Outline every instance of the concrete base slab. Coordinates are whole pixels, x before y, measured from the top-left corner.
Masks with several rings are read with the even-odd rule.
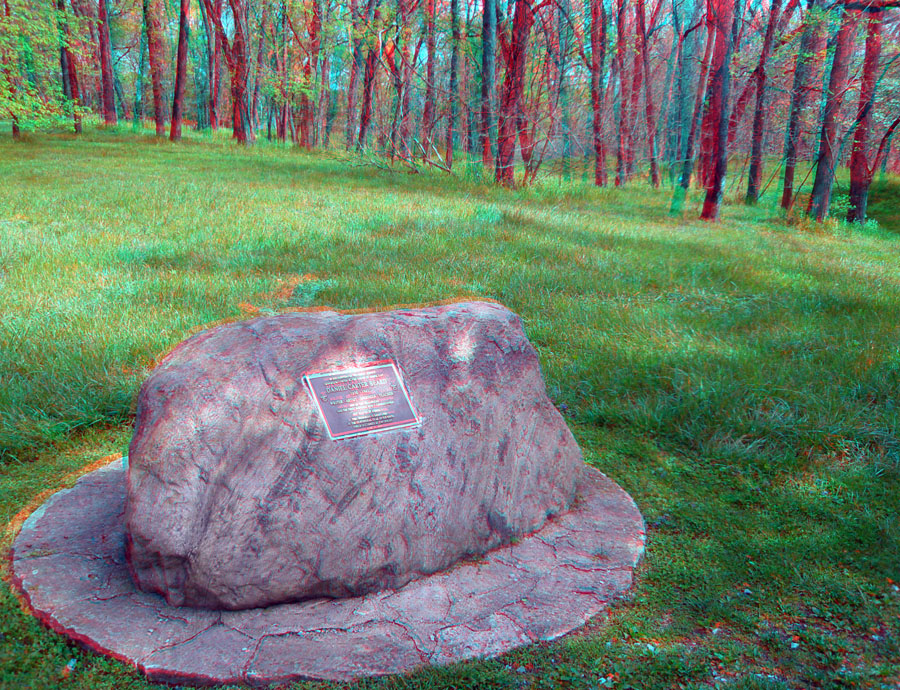
[[[542,529],[512,544],[394,590],[387,590],[356,598],[309,601],[241,611],[215,611],[169,606],[161,596],[141,592],[134,587],[125,564],[123,522],[126,472],[121,459],[83,476],[74,487],[54,494],[26,520],[11,550],[13,581],[36,616],[53,629],[93,649],[133,665],[152,681],[202,685],[243,682],[254,686],[303,679],[343,681],[365,676],[405,673],[427,665],[445,664],[476,657],[490,657],[539,640],[551,640],[580,626],[631,587],[633,570],[644,550],[644,523],[631,497],[602,473],[586,467],[573,510],[550,520]]]

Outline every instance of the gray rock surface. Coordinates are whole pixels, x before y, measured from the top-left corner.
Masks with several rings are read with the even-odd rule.
[[[515,314],[498,304],[473,302],[413,310],[351,315],[330,312],[292,313],[219,326],[180,343],[155,369],[140,390],[135,434],[130,445],[126,508],[127,558],[133,577],[142,589],[163,594],[171,605],[239,609],[317,597],[346,597],[398,586],[443,569],[469,554],[480,554],[540,527],[549,516],[568,509],[583,465],[577,443],[547,397],[536,354]],[[422,423],[420,427],[331,441],[301,377],[307,372],[338,369],[382,359],[396,360]]]
[[[492,550],[479,559],[469,558],[441,572],[412,581],[398,590],[385,590],[354,598],[316,599],[233,612],[169,606],[161,596],[136,590],[125,564],[125,531],[123,521],[126,478],[121,459],[81,477],[74,487],[57,492],[27,518],[11,548],[11,583],[33,613],[47,626],[94,651],[111,656],[141,671],[150,681],[191,686],[242,683],[258,688],[308,679],[339,681],[391,673],[408,673],[424,665],[436,665],[501,654],[519,645],[554,639],[580,626],[631,587],[634,567],[644,550],[644,523],[632,499],[611,480],[589,466],[583,470],[573,507],[515,543]]]

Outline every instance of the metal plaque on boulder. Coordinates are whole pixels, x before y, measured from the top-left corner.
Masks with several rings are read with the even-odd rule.
[[[303,379],[326,426],[330,438],[334,440],[417,426],[420,422],[402,380],[396,362],[386,360],[359,367],[305,374]]]

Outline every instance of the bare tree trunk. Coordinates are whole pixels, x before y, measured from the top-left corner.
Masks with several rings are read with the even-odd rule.
[[[315,107],[308,94],[313,90],[315,78],[314,68],[317,66],[320,46],[321,10],[318,0],[312,0],[309,17],[307,23],[309,42],[309,46],[304,64],[304,89],[301,94],[300,119],[300,134],[299,145],[309,151],[312,147],[313,123]]]
[[[650,161],[651,183],[654,188],[658,188],[660,183],[657,146],[656,148],[656,115],[654,107],[649,67],[649,53],[647,43],[647,34],[645,22],[644,0],[637,0],[638,38],[640,49],[642,66],[643,66],[648,143]]]
[[[229,0],[233,23],[231,40],[228,39],[222,21],[221,13],[217,14],[212,0],[203,0],[208,18],[215,26],[217,34],[221,40],[225,59],[231,74],[232,118],[233,138],[243,145],[255,137],[250,124],[247,100],[247,91],[249,67],[247,53],[247,0]]]
[[[591,50],[590,72],[591,76],[592,130],[592,135],[595,158],[594,174],[595,186],[607,186],[606,154],[603,133],[603,120],[605,100],[602,80],[605,73],[606,43],[607,37],[607,16],[603,0],[590,0],[591,26],[590,30]]]
[[[807,15],[797,54],[791,98],[791,107],[784,156],[784,181],[781,206],[789,210],[793,202],[793,182],[795,173],[800,132],[800,118],[807,101],[808,83],[815,59],[813,47],[818,43],[821,30],[820,20],[814,15],[818,0],[808,0]]]
[[[837,120],[843,100],[849,69],[850,55],[854,37],[857,17],[857,10],[842,9],[842,23],[835,40],[835,46],[821,131],[815,178],[807,212],[821,223],[828,211],[833,184],[838,146],[837,137]]]
[[[179,38],[177,50],[176,71],[170,133],[170,141],[177,141],[181,139],[184,93],[187,76],[188,22],[189,0],[181,0],[179,18]]]
[[[574,40],[572,18],[572,10],[570,0],[556,0],[556,31],[559,48],[557,52],[556,68],[557,90],[556,98],[561,145],[560,158],[560,166],[563,179],[569,180],[571,172],[572,123],[571,118],[569,74],[569,63]],[[533,165],[530,156],[526,171],[531,167],[531,177],[535,176],[543,157],[543,153]],[[538,118],[537,107],[530,126],[534,131]],[[529,138],[533,147],[534,139],[533,133]]]
[[[357,148],[361,150],[365,147],[369,125],[370,125],[372,110],[372,101],[376,63],[381,48],[380,44],[369,48],[365,63],[365,67],[363,83],[363,100],[360,115],[360,120],[357,144]],[[377,9],[375,14],[378,15]]]
[[[481,133],[482,161],[485,168],[491,166],[493,159],[492,134],[495,126],[494,92],[496,59],[497,9],[496,0],[483,0],[482,54],[481,85]]]
[[[165,125],[163,105],[162,82],[163,59],[160,38],[159,18],[156,5],[154,0],[143,0],[143,7],[144,23],[147,37],[148,55],[150,67],[154,112],[156,136],[161,137],[165,135]]]
[[[78,109],[81,103],[81,98],[75,58],[69,47],[71,39],[71,33],[64,0],[57,0],[57,9],[59,14],[60,32],[61,36],[60,55],[61,70],[65,97],[72,101],[73,126],[75,133],[82,133],[81,115]]]
[[[510,187],[514,186],[513,163],[518,126],[519,110],[524,89],[527,43],[534,19],[532,6],[529,2],[521,1],[516,3],[506,59],[506,74],[501,90],[497,144],[496,181],[502,185]]]
[[[362,40],[359,34],[361,29],[358,18],[358,0],[350,0],[350,10],[351,32],[350,41],[351,53],[350,76],[348,85],[347,110],[345,133],[345,149],[349,149],[353,140],[356,103],[356,94],[359,74],[363,61],[361,48]]]
[[[628,100],[627,93],[627,79],[625,70],[626,33],[625,29],[626,15],[626,6],[624,0],[618,0],[616,18],[617,34],[615,60],[615,66],[619,81],[619,115],[617,145],[617,157],[615,186],[622,186],[627,180],[628,137],[627,130],[627,116],[626,109]]]
[[[459,51],[461,35],[459,11],[459,0],[451,0],[451,51],[449,97],[449,113],[446,140],[446,154],[445,159],[447,168],[452,170],[455,139],[455,128],[459,113],[459,81],[458,77],[459,65]]]
[[[706,187],[706,196],[701,215],[704,220],[717,220],[723,192],[727,166],[728,111],[731,79],[730,68],[733,47],[737,39],[738,23],[733,0],[713,0],[711,4],[715,14],[714,20],[717,28],[713,65],[709,88],[710,96],[709,110],[711,121],[717,125],[717,129],[710,158],[714,165],[714,170]]]
[[[634,46],[629,48],[632,55],[630,78],[631,76],[631,83],[627,93],[627,117],[623,118],[625,140],[626,180],[629,180],[635,171],[635,164],[636,152],[635,139],[639,114],[639,102],[643,79],[642,56],[637,41],[637,20],[635,7],[634,36]]]
[[[107,0],[99,0],[98,5],[99,29],[99,44],[101,75],[101,86],[104,121],[106,125],[117,125],[117,115],[115,105],[115,94],[111,58],[111,49]]]
[[[206,32],[208,61],[208,116],[210,128],[216,130],[219,126],[219,120],[218,116],[220,93],[220,71],[222,48],[222,41],[207,11],[207,3],[201,1],[200,6]],[[222,0],[215,0],[212,11],[221,17]]]
[[[212,69],[212,78],[213,88],[211,88],[211,101],[210,105],[211,109],[210,117],[211,127],[217,129],[222,126],[221,108],[222,94],[222,68],[225,38],[224,35],[216,31],[215,36]],[[222,13],[223,0],[215,0],[213,7],[217,17],[221,17]]]
[[[863,223],[866,219],[867,206],[869,187],[875,171],[875,166],[869,166],[867,151],[869,144],[869,140],[882,44],[883,9],[879,7],[873,7],[869,12],[868,27],[862,78],[860,87],[859,104],[856,119],[856,126],[850,160],[850,180],[848,222]]]
[[[767,79],[767,64],[770,57],[775,28],[777,23],[781,5],[781,0],[772,0],[769,20],[763,42],[759,63],[755,74],[756,90],[756,100],[754,113],[751,152],[746,199],[746,203],[751,204],[757,203],[762,179],[762,171],[763,167],[762,154],[765,123],[765,95]]]
[[[425,0],[426,66],[426,90],[423,110],[422,129],[422,138],[425,160],[429,159],[432,146],[432,135],[435,113],[435,41],[435,22],[436,0]]]
[[[14,103],[16,101],[17,85],[17,80],[12,71],[12,67],[14,57],[5,50],[0,53],[0,66],[3,69],[7,84],[10,101]],[[11,122],[11,131],[13,139],[18,140],[21,135],[20,127],[17,115],[14,111],[10,110],[8,112]],[[4,14],[9,26],[12,26],[12,15],[9,0],[4,0]],[[0,43],[0,48],[5,47],[3,43]]]
[[[146,33],[143,27],[143,17],[140,32],[138,69],[136,77],[132,125],[133,130],[137,131],[142,128],[143,124],[145,106],[144,93],[144,78],[147,68],[147,46]]]
[[[265,56],[264,50],[265,46],[265,29],[268,18],[269,3],[266,3],[263,7],[262,15],[260,19],[255,68],[254,87],[251,110],[251,118],[254,128],[259,128],[259,123],[258,110],[260,87],[262,72],[262,63]]]
[[[707,81],[712,50],[715,40],[715,24],[707,12],[707,39],[700,70],[700,78],[697,88],[687,139],[684,146],[682,164],[679,181],[675,188],[670,212],[678,214],[682,211],[692,176],[694,159],[694,148],[698,126],[701,118],[703,101],[707,90]]]

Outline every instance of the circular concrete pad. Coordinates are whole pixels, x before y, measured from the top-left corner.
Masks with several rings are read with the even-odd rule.
[[[13,581],[37,616],[49,626],[93,649],[133,665],[153,681],[196,684],[242,682],[257,685],[300,679],[348,680],[363,676],[408,672],[422,666],[496,655],[522,645],[558,637],[580,626],[631,586],[633,569],[644,551],[644,523],[631,497],[600,472],[586,467],[573,510],[550,520],[542,529],[514,543],[402,587],[357,598],[309,601],[241,611],[215,611],[169,606],[161,596],[141,592],[134,587],[125,563],[123,522],[126,472],[121,459],[82,477],[73,488],[57,492],[27,519],[12,547]]]

